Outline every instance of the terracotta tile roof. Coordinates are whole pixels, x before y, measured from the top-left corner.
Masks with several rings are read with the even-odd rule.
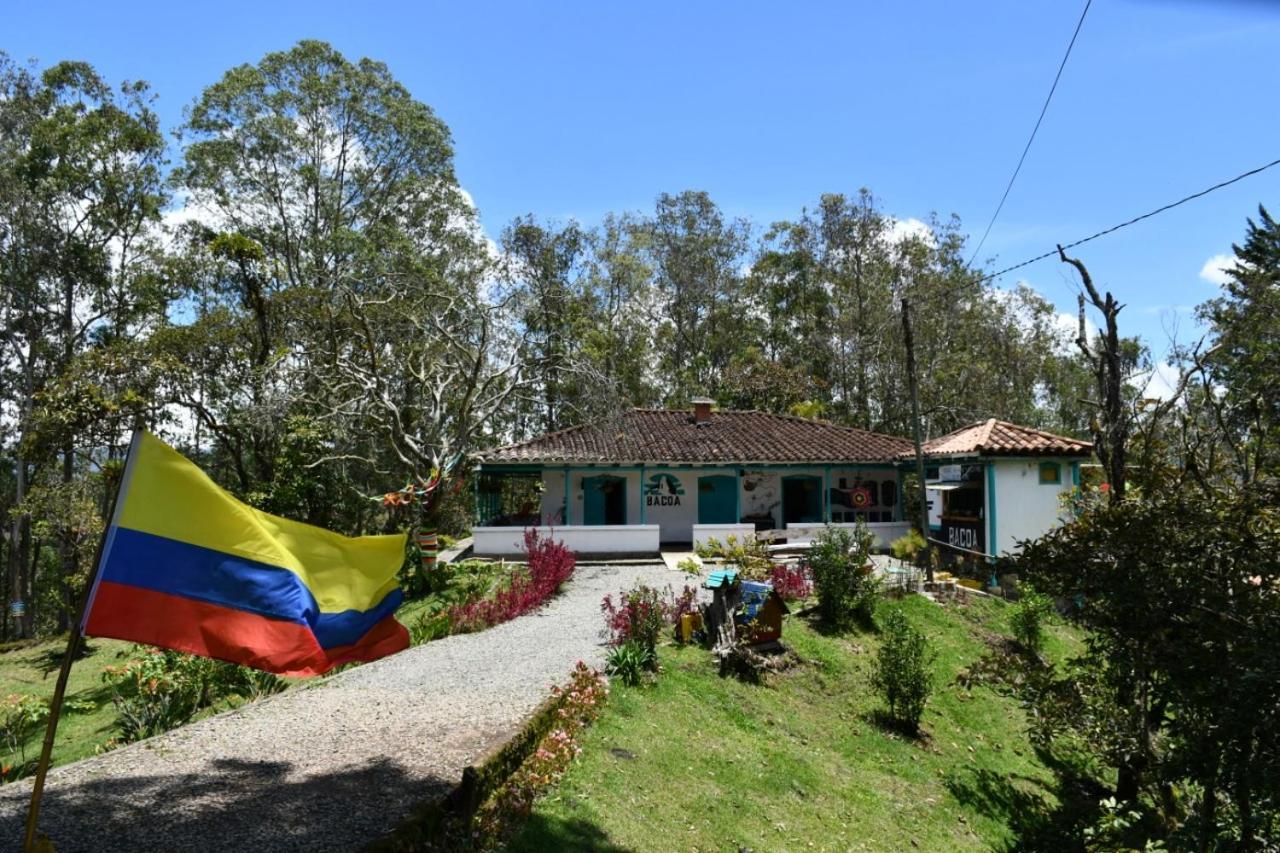
[[[707,424],[697,425],[691,412],[684,410],[633,409],[608,422],[573,427],[482,453],[484,463],[796,463],[891,462],[912,445],[907,439],[798,417],[750,411],[715,411]]]
[[[944,436],[927,441],[923,448],[926,455],[935,457],[967,454],[1024,456],[1028,455],[1087,456],[1092,455],[1092,444],[1086,441],[1060,436],[1033,428],[1014,424],[992,418],[962,428]]]

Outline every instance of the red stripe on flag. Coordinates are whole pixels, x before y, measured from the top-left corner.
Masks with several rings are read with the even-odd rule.
[[[249,612],[105,580],[100,583],[84,633],[158,646],[219,659],[283,675],[304,676],[321,674],[343,663],[374,660],[409,647],[409,632],[391,616],[379,621],[355,643],[323,650],[310,630],[302,624],[263,617]]]

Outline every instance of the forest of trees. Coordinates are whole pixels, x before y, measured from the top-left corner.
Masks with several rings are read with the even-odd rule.
[[[0,502],[8,598],[26,610],[3,615],[7,637],[63,628],[96,543],[131,428],[141,424],[173,442],[237,495],[268,510],[354,534],[393,526],[376,496],[428,475],[441,460],[639,406],[680,406],[705,393],[725,406],[795,413],[905,435],[910,433],[900,299],[912,300],[924,432],[934,435],[992,415],[1084,437],[1090,433],[1092,374],[1053,307],[1030,289],[999,290],[964,262],[965,235],[956,219],[896,219],[867,189],[824,195],[789,221],[762,224],[728,218],[705,191],[658,194],[652,211],[624,211],[590,224],[519,217],[489,241],[455,175],[450,130],[376,60],[351,61],[324,43],[306,41],[211,81],[175,128],[161,128],[146,83],[111,84],[82,62],[39,68],[0,57]],[[465,493],[440,507],[442,529],[466,525]],[[1126,366],[1140,377],[1147,358],[1138,341],[1126,340]]]
[[[62,628],[92,553],[131,428],[140,424],[165,436],[241,497],[265,509],[352,533],[393,525],[374,496],[428,475],[443,459],[638,406],[685,405],[690,396],[712,394],[725,406],[793,412],[903,434],[909,430],[899,298],[913,299],[926,431],[934,434],[991,414],[1078,434],[1088,430],[1080,398],[1088,378],[1048,304],[1030,290],[997,291],[962,261],[965,237],[954,219],[904,228],[867,190],[823,196],[792,220],[767,225],[728,219],[704,191],[660,194],[652,211],[614,213],[593,224],[519,217],[490,242],[454,174],[450,130],[375,60],[350,61],[324,43],[303,42],[211,81],[176,128],[161,128],[146,83],[111,84],[82,62],[41,68],[0,57],[0,421],[2,544],[10,602],[24,602],[24,614],[4,613],[7,636]],[[442,508],[444,528],[465,524],[465,499]]]

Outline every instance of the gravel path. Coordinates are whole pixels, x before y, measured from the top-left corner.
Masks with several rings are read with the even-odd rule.
[[[678,589],[686,578],[658,566],[579,567],[564,591],[541,611],[477,634],[449,637],[127,747],[51,771],[46,786],[40,823],[59,853],[121,851],[354,850],[392,828],[419,805],[443,796],[460,780],[463,768],[512,735],[555,683],[563,683],[577,660],[602,665],[600,598],[639,581]],[[29,780],[0,788],[0,850],[19,849],[30,784]]]

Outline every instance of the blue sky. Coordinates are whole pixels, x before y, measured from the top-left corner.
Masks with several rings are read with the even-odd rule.
[[[459,180],[473,196],[490,235],[519,213],[594,222],[606,211],[650,209],[658,192],[705,188],[727,212],[766,224],[813,205],[820,193],[870,187],[899,218],[958,213],[968,231],[981,235],[1026,139],[1084,2],[848,3],[689,2],[496,4],[273,2],[252,3],[42,3],[13,4],[6,12],[0,47],[18,59],[87,59],[112,80],[142,78],[154,85],[165,126],[176,127],[187,104],[227,69],[305,38],[327,39],[352,59],[364,55],[383,60],[416,97],[433,106],[454,132]],[[1005,267],[1279,157],[1280,3],[1212,0],[1095,0],[1028,161],[982,253]],[[1143,335],[1159,355],[1174,324],[1183,341],[1196,334],[1188,309],[1217,291],[1201,273],[1209,258],[1228,251],[1261,201],[1280,211],[1280,167],[1078,250],[1098,281],[1127,301],[1122,330]],[[1070,313],[1075,292],[1064,265],[1045,260],[1017,274]]]

